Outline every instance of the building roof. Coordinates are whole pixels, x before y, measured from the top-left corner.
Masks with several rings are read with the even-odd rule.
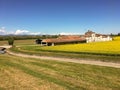
[[[104,38],[108,37],[108,35],[98,34],[97,34],[94,32],[89,30],[85,33],[84,37],[91,37],[93,33],[94,35],[95,33],[95,37],[99,37],[102,36]]]
[[[92,34],[95,34],[95,32],[89,30],[85,33],[85,37],[91,37]]]
[[[57,38],[51,39],[43,39],[42,42],[51,43],[62,43],[66,42],[64,43],[69,42],[77,42],[86,41],[86,37],[91,37],[93,33],[94,35],[95,33],[95,37],[100,37],[101,35],[103,39],[104,38],[108,37],[108,35],[98,34],[97,34],[94,32],[89,30],[84,34],[86,35],[80,35],[82,36],[78,35],[62,35]]]
[[[53,43],[61,43],[64,42],[62,43],[67,42],[72,42],[85,41],[86,39],[77,35],[63,35],[55,39],[43,39],[42,42]]]

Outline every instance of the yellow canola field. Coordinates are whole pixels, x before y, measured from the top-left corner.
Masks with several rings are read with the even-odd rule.
[[[115,37],[113,41],[101,42],[88,43],[80,44],[75,44],[63,45],[53,46],[41,47],[42,50],[46,50],[57,51],[61,51],[76,52],[84,52],[95,53],[99,53],[114,54],[120,54],[120,37]]]
[[[120,41],[120,36],[115,37],[113,38],[115,42],[116,41]]]

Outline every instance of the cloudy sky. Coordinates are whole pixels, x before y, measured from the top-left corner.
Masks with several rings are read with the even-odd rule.
[[[42,33],[51,34],[57,34],[61,33],[66,34],[74,34],[83,33],[87,31],[88,29],[91,30],[92,30],[98,33],[116,33],[120,32],[120,0],[0,0],[0,34],[11,34],[9,33],[16,34],[38,34]]]

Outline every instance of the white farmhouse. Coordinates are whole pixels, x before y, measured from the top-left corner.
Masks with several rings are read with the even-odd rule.
[[[85,33],[86,42],[89,43],[90,42],[94,42],[107,41],[112,41],[112,38],[108,35],[96,34],[96,33],[89,30],[87,30],[89,31]]]
[[[96,33],[89,30],[84,34],[86,35],[62,35],[57,38],[53,38],[43,39],[44,40],[37,39],[36,42],[37,44],[41,44],[41,46],[51,46],[64,44],[77,43],[83,43],[96,42],[107,41],[111,41],[112,39],[109,35],[97,34]]]

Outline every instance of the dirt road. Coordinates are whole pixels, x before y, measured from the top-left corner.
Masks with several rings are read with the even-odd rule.
[[[13,46],[7,45],[3,45],[5,46],[0,46],[1,47],[5,48],[9,48]]]
[[[31,58],[35,58],[47,60],[54,60],[58,61],[71,62],[85,64],[96,65],[101,66],[105,66],[109,67],[120,68],[120,63],[104,62],[100,61],[95,60],[97,61],[93,60],[95,61],[90,60],[86,60],[74,59],[63,58],[53,57],[43,56],[29,55],[20,53],[16,53],[9,51],[7,51],[8,54],[17,56]]]

